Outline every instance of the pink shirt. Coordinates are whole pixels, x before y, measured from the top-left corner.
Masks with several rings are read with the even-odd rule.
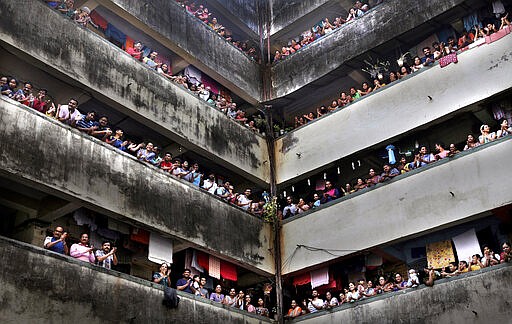
[[[95,261],[94,253],[92,252],[88,252],[89,248],[89,247],[85,246],[80,243],[78,244],[73,244],[70,249],[70,256],[86,262],[94,263]]]

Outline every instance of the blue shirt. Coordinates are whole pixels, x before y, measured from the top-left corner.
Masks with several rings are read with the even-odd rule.
[[[190,285],[192,282],[192,280],[188,281],[187,279],[183,278],[182,278],[177,281],[176,285],[179,286],[187,285],[185,289],[181,291],[183,291],[192,294],[193,292],[190,287]]]

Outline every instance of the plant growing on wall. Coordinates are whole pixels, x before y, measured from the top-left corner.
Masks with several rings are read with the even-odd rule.
[[[277,220],[277,212],[278,208],[277,203],[277,197],[273,196],[271,200],[266,203],[263,207],[263,213],[262,215],[265,222],[271,223]]]

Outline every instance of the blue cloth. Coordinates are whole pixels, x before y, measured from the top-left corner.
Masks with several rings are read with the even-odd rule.
[[[388,145],[386,148],[386,149],[388,152],[388,157],[389,163],[393,165],[394,164],[396,163],[396,160],[394,152],[395,147],[392,145]]]
[[[476,12],[464,17],[463,18],[463,22],[465,30],[469,32],[470,31],[474,28],[475,25],[477,25],[482,28],[482,24],[478,19],[477,13]]]
[[[56,243],[56,244],[49,248],[49,250],[62,254],[65,254],[64,244],[65,243],[61,241],[61,242]],[[51,242],[53,242],[57,240],[59,240],[54,237],[52,237]]]
[[[107,28],[105,32],[105,36],[108,38],[111,38],[116,41],[122,44],[125,44],[126,42],[126,35],[110,23],[108,23]]]
[[[84,115],[82,119],[76,123],[77,127],[82,128],[90,128],[96,125],[95,121],[93,120],[88,121],[86,120],[86,116]]]
[[[192,282],[192,280],[190,280],[190,281],[184,278],[181,278],[180,280],[179,278],[176,284],[178,286],[188,285],[187,286],[183,291],[192,294],[193,292],[190,287],[190,285]]]

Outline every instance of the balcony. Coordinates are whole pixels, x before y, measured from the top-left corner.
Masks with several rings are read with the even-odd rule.
[[[443,68],[436,65],[391,84],[368,95],[348,106],[321,118],[278,139],[275,147],[276,153],[277,183],[287,183],[293,179],[304,178],[323,166],[360,151],[381,144],[391,142],[401,135],[467,108],[485,99],[490,98],[512,87],[512,80],[509,76],[512,72],[512,63],[510,49],[512,42],[512,36],[508,35],[499,40],[462,53],[458,57],[460,62]]]
[[[226,167],[260,185],[268,183],[269,173],[266,161],[268,156],[266,143],[263,137],[238,124],[231,121],[223,114],[164,77],[138,63],[127,54],[104,39],[68,20],[49,8],[41,1],[31,1],[31,5],[20,11],[18,1],[1,1],[0,11],[5,17],[1,29],[2,37],[0,43],[21,58],[44,70],[48,73],[72,85],[76,85],[87,93],[91,93],[95,98],[191,150]]]
[[[309,45],[303,50],[272,66],[272,91],[274,99],[286,96],[323,77],[341,67],[344,63],[365,53],[371,49],[383,44],[406,32],[423,24],[464,2],[463,0],[431,1],[426,3],[408,0],[409,1],[386,1],[376,9],[370,11],[359,19],[347,24],[319,40]]]
[[[195,247],[229,260],[243,267],[254,267],[254,271],[264,274],[274,273],[274,261],[269,249],[272,245],[272,228],[260,219],[246,212],[194,187],[190,183],[179,180],[139,161],[135,158],[91,137],[8,99],[0,98],[0,173],[8,179],[23,183],[42,191],[128,223],[148,227],[182,241],[188,242]]]
[[[262,78],[259,65],[244,54],[234,46],[230,44],[199,20],[191,15],[174,1],[160,0],[147,1],[129,0],[110,0],[101,2],[101,5],[114,12],[170,49],[232,91],[248,102],[255,104],[261,100],[262,86]]]
[[[505,323],[510,321],[510,310],[508,301],[511,297],[511,283],[507,280],[512,274],[512,267],[508,264],[501,265],[465,274],[452,278],[437,280],[433,287],[422,286],[398,292],[385,294],[352,304],[345,304],[330,311],[320,312],[299,317],[288,323],[424,323],[477,323],[484,317],[495,323]]]
[[[0,281],[3,287],[0,297],[5,303],[0,310],[0,318],[5,322],[14,322],[29,323],[35,321],[49,323],[68,322],[73,323],[172,323],[273,323],[270,319],[202,299],[186,293],[177,292],[180,299],[178,308],[168,309],[162,305],[163,295],[163,286],[118,272],[112,271],[20,242],[0,237],[0,257],[3,263],[0,273]]]
[[[339,199],[312,213],[306,213],[286,221],[283,226],[282,233],[283,245],[282,260],[287,260],[282,273],[286,274],[327,262],[357,251],[362,251],[385,244],[474,219],[484,216],[486,212],[512,203],[512,196],[506,187],[512,174],[509,164],[512,150],[512,137],[510,137],[459,154],[453,158],[447,158],[422,168],[416,169],[389,182]],[[309,251],[300,245],[338,251],[334,253],[319,251]]]

